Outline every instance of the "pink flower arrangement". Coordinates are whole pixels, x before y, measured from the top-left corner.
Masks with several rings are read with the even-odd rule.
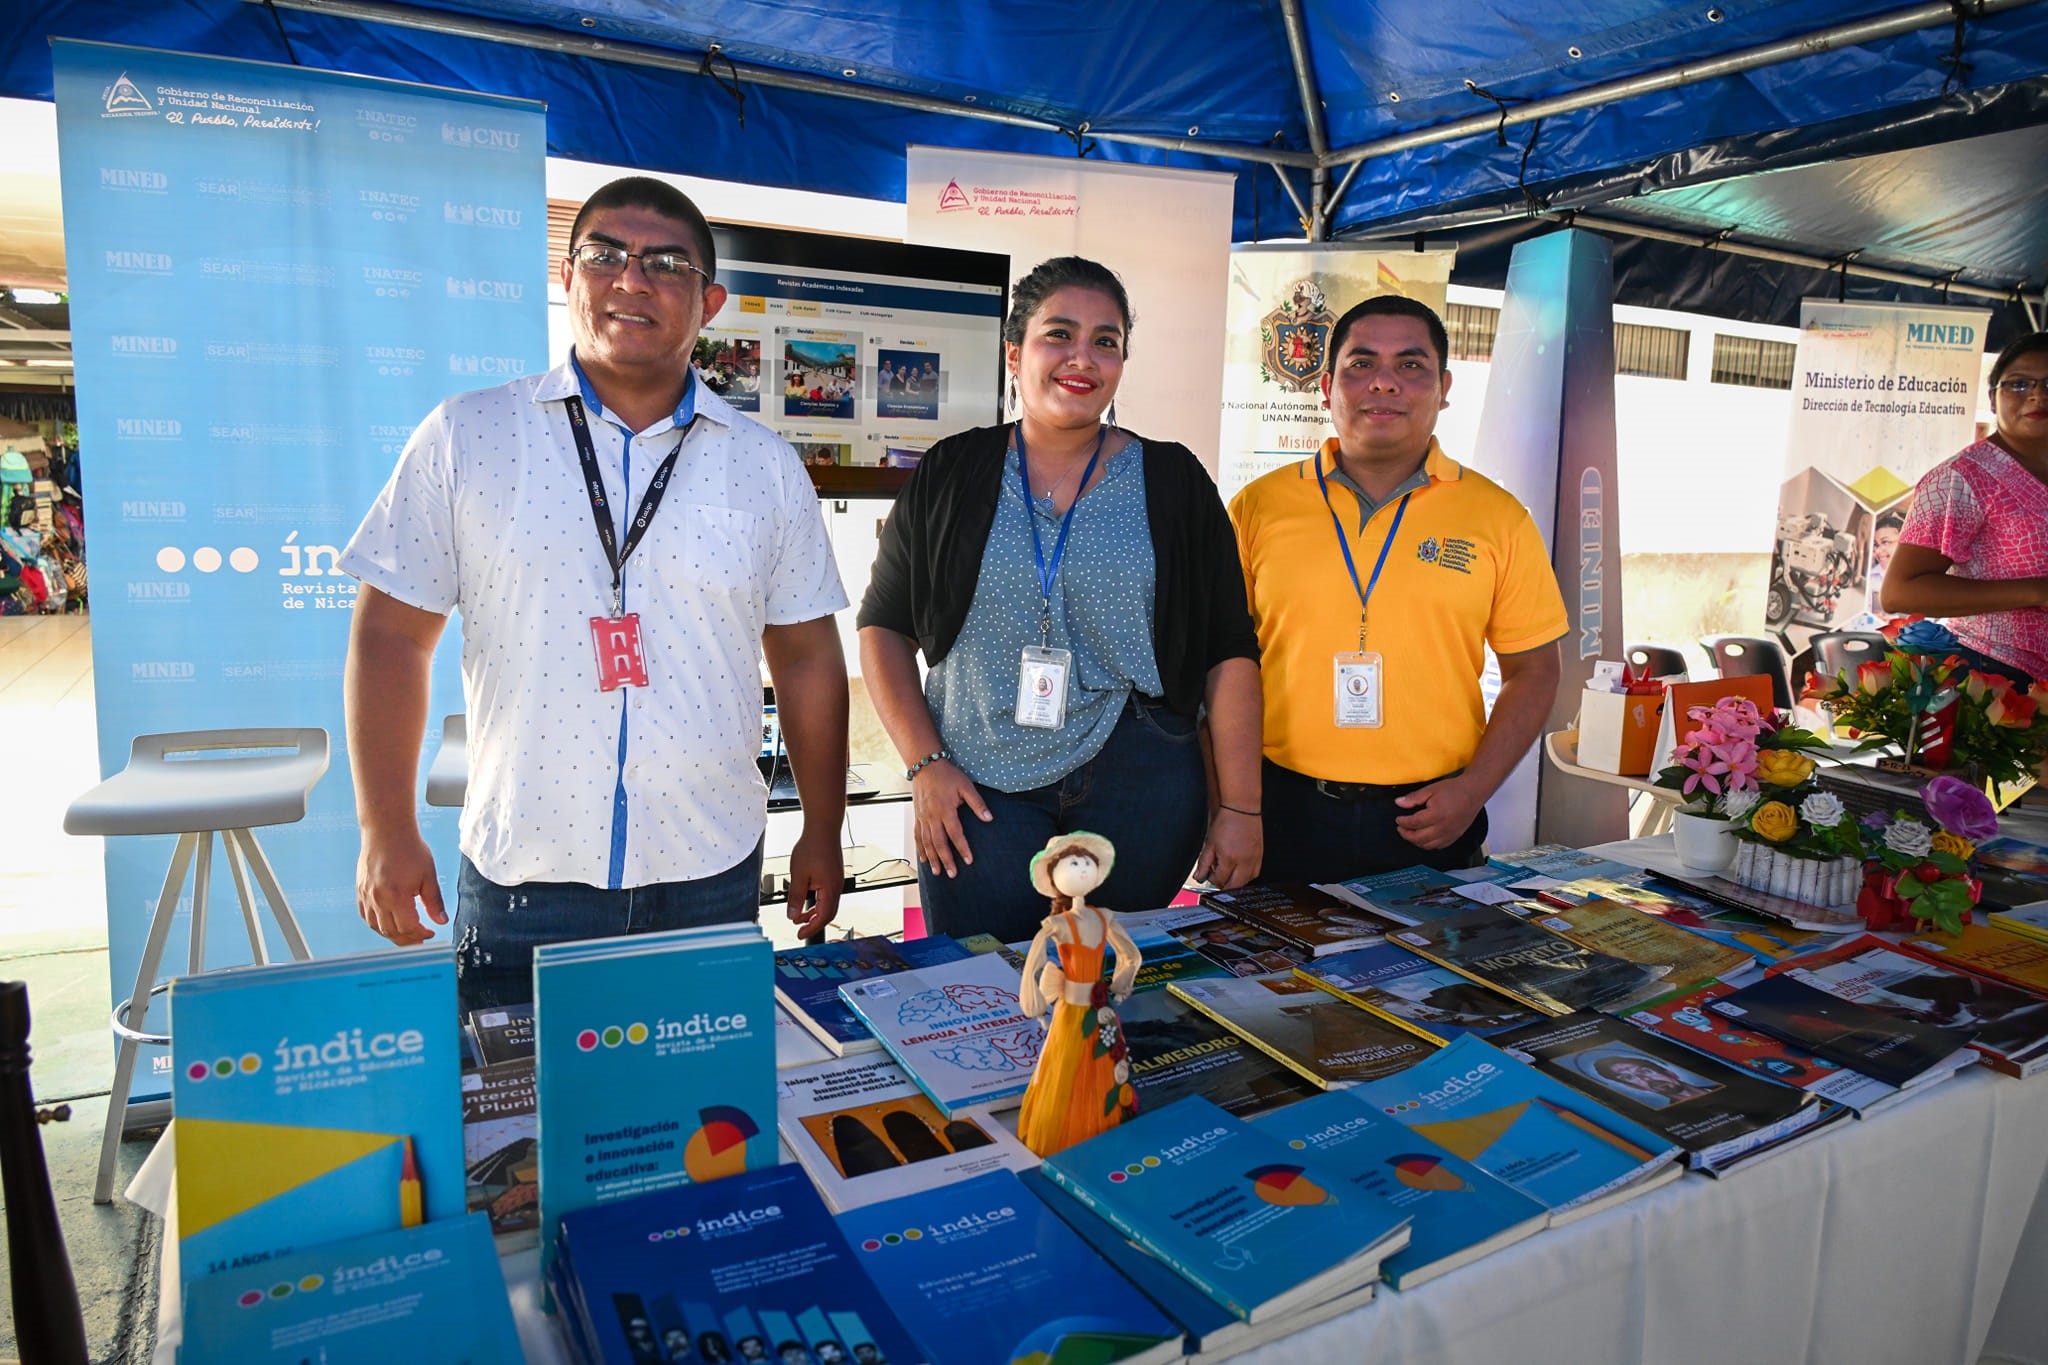
[[[1771,728],[1770,721],[1751,700],[1727,696],[1712,706],[1693,706],[1686,713],[1696,727],[1686,731],[1672,753],[1672,765],[1660,777],[1660,785],[1677,786],[1683,795],[1692,797],[1697,793],[1719,797],[1740,790],[1757,790],[1758,737]]]

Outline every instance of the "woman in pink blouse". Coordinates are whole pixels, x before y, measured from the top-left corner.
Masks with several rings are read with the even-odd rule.
[[[1991,436],[1966,448],[1922,477],[1883,584],[1885,610],[1942,618],[1961,646],[1957,650],[1977,668],[2023,682],[2048,679],[2048,330],[2015,340],[1998,355],[1989,378],[1997,427]]]

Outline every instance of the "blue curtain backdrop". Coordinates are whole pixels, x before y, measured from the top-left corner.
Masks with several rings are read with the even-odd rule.
[[[316,956],[379,945],[354,912],[355,814],[344,739],[341,678],[356,586],[335,561],[417,422],[442,398],[546,367],[545,121],[539,105],[314,70],[63,41],[54,46],[62,189],[94,585],[94,657],[101,772],[119,771],[137,733],[253,726],[321,726],[335,756],[303,823],[258,832]],[[112,1000],[127,997],[174,841],[166,837],[108,839],[106,858]],[[223,862],[215,858],[210,966],[247,960],[248,946]],[[463,710],[452,631],[437,660],[432,716]],[[452,907],[455,812],[433,811],[424,823]],[[168,1093],[168,1053],[149,1049],[134,1086],[137,1097]],[[188,890],[165,957],[170,974],[184,970]]]

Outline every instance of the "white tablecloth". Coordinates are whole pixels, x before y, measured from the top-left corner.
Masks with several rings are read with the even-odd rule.
[[[2048,1075],[2021,1081],[1974,1069],[1863,1122],[1851,1121],[1717,1181],[1694,1175],[1600,1214],[1543,1233],[1411,1292],[1382,1289],[1374,1305],[1235,1358],[1264,1365],[1344,1362],[1348,1365],[1890,1365],[2048,1365],[2048,1203],[2040,1195],[2048,1164]],[[537,1252],[505,1261],[529,1365],[553,1365],[568,1359],[537,1303]]]

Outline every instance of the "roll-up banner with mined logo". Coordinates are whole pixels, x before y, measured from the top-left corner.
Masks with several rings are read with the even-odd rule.
[[[1219,490],[1226,502],[1243,486],[1272,469],[1312,455],[1332,432],[1320,388],[1333,323],[1353,305],[1372,295],[1397,294],[1423,302],[1442,316],[1455,251],[1433,249],[1422,252],[1382,245],[1252,244],[1231,249],[1224,361]]]
[[[291,906],[318,955],[375,946],[353,905],[358,834],[344,738],[341,676],[357,584],[338,570],[338,555],[415,427],[442,398],[546,366],[545,120],[538,104],[291,67],[68,41],[53,46],[63,205],[93,574],[93,643],[101,772],[121,770],[137,734],[245,727],[324,727],[334,756],[302,822],[258,832]],[[106,864],[112,997],[128,996],[172,850],[172,836],[108,838]],[[210,966],[248,959],[225,875],[214,876]],[[451,903],[456,860],[454,812],[434,812],[423,822]],[[438,657],[431,717],[464,710],[454,647]],[[166,1094],[168,1054],[146,1048],[134,1095]],[[185,968],[186,895],[166,955],[167,974]]]
[[[1520,243],[1512,255],[1472,467],[1501,484],[1529,509],[1549,548],[1570,624],[1560,642],[1563,676],[1542,732],[1570,728],[1596,661],[1620,659],[1627,643],[1623,630],[1616,444],[1611,247],[1589,231],[1565,230]],[[1579,846],[1628,837],[1624,789],[1561,773],[1543,764],[1540,741],[1488,804],[1491,848],[1514,849],[1539,841]]]
[[[1765,626],[1796,657],[1815,633],[1874,629],[1889,619],[1881,604],[1881,582],[1922,475],[1973,441],[1989,313],[1982,309],[1849,303],[1810,299],[1803,301],[1786,459],[1765,609]]]

